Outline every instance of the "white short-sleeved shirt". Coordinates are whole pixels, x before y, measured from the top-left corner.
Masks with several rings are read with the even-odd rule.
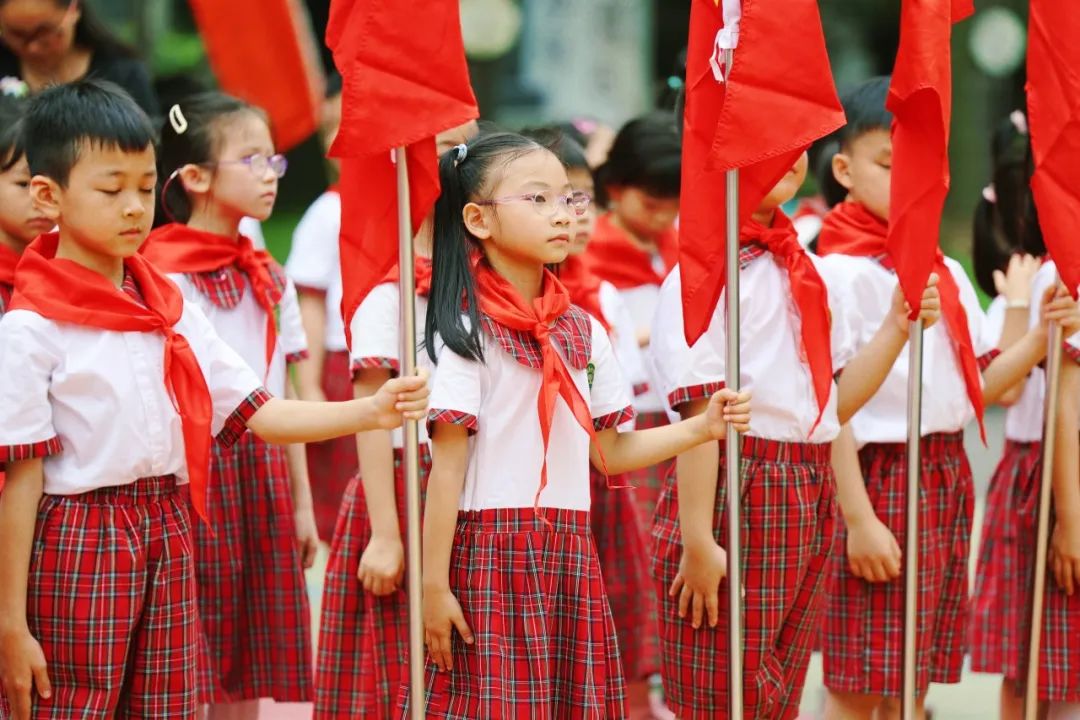
[[[158,333],[118,332],[56,322],[29,310],[12,310],[0,320],[0,436],[0,460],[44,456],[44,492],[55,495],[79,494],[98,488],[129,484],[140,478],[175,474],[185,483],[188,475],[180,417],[164,384],[164,336]],[[187,302],[175,330],[191,344],[207,383],[213,400],[212,433],[233,440],[245,431],[243,424],[258,405],[247,402],[264,383],[218,335],[199,308]]]
[[[239,226],[239,232],[250,239],[254,247],[258,249],[266,249],[266,243],[261,223],[256,219],[249,217],[245,217],[241,219]]]
[[[359,306],[351,321],[353,347],[350,355],[352,371],[356,372],[361,369],[389,369],[395,375],[400,371],[401,333],[400,299],[399,286],[395,283],[384,283],[375,287]],[[416,300],[416,329],[417,367],[428,369],[431,374],[429,385],[433,380],[436,367],[432,362],[424,344],[424,319],[427,309],[427,298],[418,296]],[[395,429],[392,433],[393,448],[403,448],[403,430]],[[421,443],[428,442],[427,425],[420,423],[419,438]]]
[[[684,321],[681,292],[681,270],[677,265],[668,275],[661,287],[651,329],[650,345],[645,355],[650,384],[663,400],[670,420],[675,423],[680,415],[670,406],[673,400],[677,401],[676,392],[689,363],[690,349],[685,340]]]
[[[814,428],[819,412],[809,368],[801,359],[801,343],[798,316],[793,304],[786,269],[768,252],[744,264],[740,272],[740,344],[743,349],[740,359],[740,387],[753,393],[751,428],[749,435],[778,441],[823,443],[832,441],[839,432],[836,384],[832,383],[829,399],[818,425]],[[726,349],[725,293],[721,294],[708,329],[689,351],[688,360],[676,391],[683,401],[707,396],[725,383]],[[846,280],[842,269],[825,259],[810,255],[827,287],[831,317],[831,347],[834,372],[841,370],[856,353],[857,321],[847,310]]]
[[[633,318],[625,304],[621,295],[613,284],[603,281],[600,285],[599,296],[600,308],[605,320],[610,327],[609,335],[615,356],[618,362],[624,378],[631,389],[647,384],[649,380],[645,367],[643,353],[637,341],[637,329]]]
[[[961,431],[975,416],[944,318],[924,333],[923,349],[922,436]],[[857,444],[905,442],[907,438],[908,348],[906,344],[880,389],[850,421]],[[893,292],[897,284],[896,275],[872,258],[837,255],[828,255],[829,260],[837,259],[847,265],[853,305],[850,311],[861,315],[860,347],[869,341],[890,312]],[[998,337],[987,330],[985,317],[972,284],[962,266],[949,257],[945,261],[959,288],[960,299],[966,312],[972,344],[976,358],[986,359],[996,347]]]
[[[635,325],[635,343],[637,337],[636,333],[637,329],[650,327],[656,308],[661,287],[657,285],[642,285],[636,287],[619,290],[619,294]],[[655,389],[650,386],[647,390],[636,395],[634,399],[635,410],[639,413],[653,413],[665,411],[666,407],[661,395]],[[663,262],[657,254],[654,264],[659,272],[663,270]]]
[[[466,359],[445,347],[439,354],[438,372],[432,387],[430,416],[433,422],[453,422],[470,428],[466,476],[459,508],[466,511],[494,508],[534,508],[544,456],[536,401],[541,385],[541,370],[519,363],[492,338],[484,334],[484,362]],[[577,422],[564,400],[556,401],[547,456],[548,483],[538,501],[541,507],[590,510],[590,436]],[[603,326],[586,314],[591,327],[591,369],[569,369],[577,388],[590,407],[596,429],[616,427],[632,417],[631,400]],[[557,352],[566,359],[557,342]]]
[[[1034,367],[1026,379],[1021,396],[1016,403],[1006,409],[1005,435],[1007,439],[1019,442],[1032,442],[1041,440],[1042,431],[1043,400],[1045,377],[1044,370],[1040,367]],[[986,310],[986,328],[988,336],[995,340],[995,345],[999,345],[1006,312],[1006,299],[1002,296],[997,296]],[[1033,303],[1037,302],[1032,295]]]
[[[326,319],[324,344],[328,351],[343,351],[347,349],[344,322],[341,309],[342,293],[339,241],[341,213],[340,195],[334,191],[327,191],[317,198],[306,211],[294,231],[290,253],[285,266],[286,272],[300,288],[309,288],[325,294]],[[318,342],[317,338],[310,338],[309,342]]]
[[[266,314],[256,299],[248,278],[244,275],[245,288],[239,303],[233,308],[222,308],[215,304],[196,286],[188,275],[170,272],[169,277],[178,285],[187,302],[196,305],[209,320],[218,334],[246,361],[256,374],[265,379],[265,387],[275,396],[285,396],[286,362],[302,359],[308,350],[301,318],[296,290],[290,278],[286,280],[286,286],[278,306],[277,345],[268,373],[266,359]]]

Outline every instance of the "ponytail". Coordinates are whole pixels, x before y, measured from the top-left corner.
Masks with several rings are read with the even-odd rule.
[[[504,132],[491,132],[477,136],[464,145],[459,145],[443,154],[439,160],[440,195],[436,201],[433,213],[433,272],[425,324],[425,345],[432,362],[437,361],[435,336],[452,351],[465,358],[483,362],[483,348],[473,266],[483,251],[479,241],[468,232],[463,222],[463,210],[468,203],[482,199],[496,183],[495,171],[503,169],[510,162],[529,153],[545,150],[539,143],[514,133]]]

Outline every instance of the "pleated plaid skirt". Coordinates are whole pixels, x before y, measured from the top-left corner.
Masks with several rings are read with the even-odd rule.
[[[316,521],[320,537],[328,541],[333,535],[346,488],[358,471],[358,460],[355,436],[350,435],[306,445],[307,462]],[[327,401],[344,401],[353,399],[353,388],[348,351],[327,351],[325,358],[322,377],[322,388]]]
[[[199,642],[194,568],[192,562],[187,487],[177,486],[175,476],[140,479],[129,485],[105,488],[74,496],[45,495],[39,507],[28,581],[27,618],[31,633],[43,647],[54,696],[46,702],[35,698],[34,720],[119,717],[136,717],[157,720],[194,720],[196,709],[196,661]],[[11,711],[0,694],[0,718],[11,718]]]
[[[669,473],[674,471],[675,460],[671,459],[652,466],[627,473],[626,477],[629,484],[635,487],[634,494],[641,516],[647,523],[651,523],[663,484],[663,480]],[[667,414],[661,411],[652,413],[641,413],[636,416],[635,429],[649,429],[669,425]]]
[[[322,605],[316,671],[316,691],[314,717],[318,720],[344,720],[354,718],[381,720],[395,717],[399,686],[408,679],[408,598],[405,586],[389,596],[377,597],[364,589],[357,576],[360,559],[371,537],[371,523],[360,477],[355,477],[346,490],[333,539],[327,568]],[[399,528],[406,529],[406,495],[402,450],[394,449],[395,487],[398,508]],[[422,444],[420,460],[421,482],[426,482],[431,463],[429,446]]]
[[[745,717],[775,720],[793,720],[797,715],[809,663],[812,640],[819,628],[826,564],[831,548],[835,510],[835,483],[830,461],[830,444],[795,444],[745,437],[742,450],[742,512],[744,655],[743,685]],[[653,530],[655,587],[659,598],[662,670],[668,705],[681,720],[716,720],[728,717],[728,584],[722,580],[719,589],[720,620],[716,628],[693,629],[689,620],[678,617],[678,601],[667,593],[678,571],[682,553],[677,487],[671,474],[657,508]],[[727,546],[725,459],[721,457],[714,520],[714,537],[721,546]]]
[[[211,479],[207,500],[208,515],[212,528],[197,522],[194,534],[199,607],[204,639],[199,670],[200,702],[223,703],[269,697],[280,702],[311,702],[312,696],[311,619],[303,570],[297,546],[293,506],[284,447],[267,443],[247,432],[231,448],[215,442],[212,453]]]
[[[1021,548],[1020,543],[1018,502],[1021,488],[1037,485],[1041,456],[1041,443],[1006,440],[1003,454],[990,481],[977,566],[975,585],[971,601],[971,623],[969,633],[972,671],[1001,674],[1014,679],[1021,677],[1019,651],[1022,644],[1018,634],[1021,630],[1022,614],[1029,612],[1025,599],[1031,595],[1022,586],[1030,580],[1035,548]]]
[[[961,676],[969,624],[968,563],[974,506],[973,480],[961,433],[927,435],[921,442],[921,460],[918,624],[917,687],[921,692],[931,683],[958,683]],[[823,650],[825,685],[833,691],[898,697],[902,689],[904,597],[904,576],[887,583],[869,583],[853,575],[848,567],[846,526],[839,521],[830,571],[832,584],[826,615]],[[906,482],[906,447],[904,443],[870,444],[860,450],[860,460],[869,498],[879,519],[891,530],[901,548],[905,548]]]
[[[659,671],[658,623],[656,601],[651,574],[651,565],[647,539],[648,528],[633,497],[636,490],[622,487],[609,488],[607,477],[594,469],[591,474],[592,488],[591,523],[603,580],[615,625],[625,676],[631,681],[645,678]],[[625,485],[625,478],[612,478],[611,486]]]
[[[541,508],[550,526],[530,508],[460,512],[451,559],[450,584],[476,640],[470,647],[454,634],[453,654],[454,670],[440,673],[429,660],[427,667],[427,717],[459,720],[537,718],[556,720],[600,720],[626,717],[625,682],[618,651],[615,628],[604,590],[587,512]],[[408,701],[402,691],[402,718],[408,718]]]

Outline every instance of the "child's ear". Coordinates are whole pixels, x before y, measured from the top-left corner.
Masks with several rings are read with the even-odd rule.
[[[40,212],[49,219],[55,222],[59,221],[60,215],[60,198],[62,190],[59,184],[51,178],[37,174],[31,178],[29,190],[34,209]]]
[[[853,186],[850,169],[851,167],[851,159],[846,153],[837,153],[833,155],[831,166],[834,179],[846,190],[851,191]]]
[[[491,236],[491,230],[488,223],[488,218],[482,207],[475,203],[467,203],[464,207],[462,213],[464,224],[469,233],[479,240],[488,240]]]
[[[207,168],[201,165],[193,164],[189,164],[181,167],[178,173],[178,178],[184,189],[188,192],[198,194],[205,194],[209,192],[212,181],[212,172]]]

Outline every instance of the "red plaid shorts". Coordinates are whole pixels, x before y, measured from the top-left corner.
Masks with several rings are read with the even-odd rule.
[[[796,717],[809,663],[811,642],[819,624],[827,558],[831,548],[835,510],[835,486],[830,460],[830,444],[795,444],[745,437],[742,452],[742,540],[744,652],[744,701],[746,717],[791,720]],[[662,672],[668,704],[681,720],[714,720],[728,717],[728,591],[726,579],[720,586],[720,620],[716,628],[693,629],[688,619],[679,619],[677,599],[668,597],[668,590],[678,571],[683,548],[678,523],[677,487],[672,473],[660,499],[654,523],[654,574],[660,606]],[[714,536],[721,547],[727,544],[726,488],[722,455],[714,520]]]
[[[197,614],[186,486],[178,487],[174,476],[140,479],[131,484],[101,489],[74,496],[46,495],[39,506],[29,575],[27,609],[30,631],[43,648],[54,693],[50,701],[35,700],[33,715],[36,720],[76,720],[91,717],[193,719],[196,711]],[[0,697],[0,718],[10,718],[10,711]]]
[[[331,549],[324,586],[316,671],[316,692],[314,716],[316,720],[343,720],[360,717],[384,720],[395,716],[398,687],[408,679],[408,596],[404,586],[391,596],[377,597],[364,590],[357,577],[360,558],[371,537],[371,525],[361,480],[356,476],[346,490]],[[399,522],[403,532],[406,526],[405,485],[402,450],[394,449],[395,484]],[[431,463],[429,447],[422,444],[420,458],[421,480],[426,483]]]
[[[657,610],[651,574],[646,527],[634,498],[635,489],[608,486],[608,478],[594,469],[591,473],[592,493],[591,523],[605,589],[616,627],[620,653],[626,677],[631,680],[645,678],[659,671]],[[611,486],[625,485],[624,477],[611,478]]]
[[[284,446],[267,444],[252,433],[245,433],[229,448],[217,442],[212,447],[211,480],[207,500],[209,527],[199,522],[194,529],[199,608],[204,639],[199,671],[200,702],[223,703],[270,697],[280,702],[308,702],[312,701],[311,625],[305,579],[297,546],[293,506]]]
[[[550,525],[539,518],[533,508],[486,510],[460,513],[451,557],[450,584],[476,640],[468,647],[454,634],[454,670],[440,673],[430,661],[427,666],[427,717],[472,720],[480,718],[556,718],[563,719],[626,718],[625,683],[618,651],[615,629],[602,582],[587,511],[540,508]],[[407,699],[402,691],[403,719],[408,717]]]
[[[307,462],[317,526],[321,538],[328,539],[333,536],[345,489],[358,471],[358,461],[355,435],[347,435],[342,437],[306,445]],[[327,351],[322,376],[322,388],[327,401],[344,401],[353,399],[353,389],[349,355],[347,351]]]
[[[917,688],[924,692],[930,683],[957,683],[961,678],[968,624],[968,565],[974,498],[972,475],[960,433],[926,435],[921,442],[921,475],[919,566]],[[848,567],[846,526],[839,521],[830,573],[833,584],[827,605],[823,649],[825,685],[833,691],[899,697],[902,687],[904,576],[888,583],[870,583],[854,576]],[[905,548],[906,482],[906,446],[902,443],[868,444],[859,453],[869,498],[879,519],[891,530],[901,548]]]
[[[1011,678],[1021,677],[1019,650],[1027,641],[1018,637],[1021,626],[1021,615],[1029,612],[1026,601],[1021,605],[1021,599],[1029,597],[1029,593],[1021,588],[1025,580],[1030,581],[1034,552],[1022,549],[1019,542],[1019,524],[1017,498],[1019,489],[1037,483],[1041,457],[1041,442],[1018,442],[1007,440],[1002,457],[990,481],[976,574],[975,587],[971,602],[971,623],[969,631],[969,644],[971,648],[971,667],[973,671],[1007,675]]]

